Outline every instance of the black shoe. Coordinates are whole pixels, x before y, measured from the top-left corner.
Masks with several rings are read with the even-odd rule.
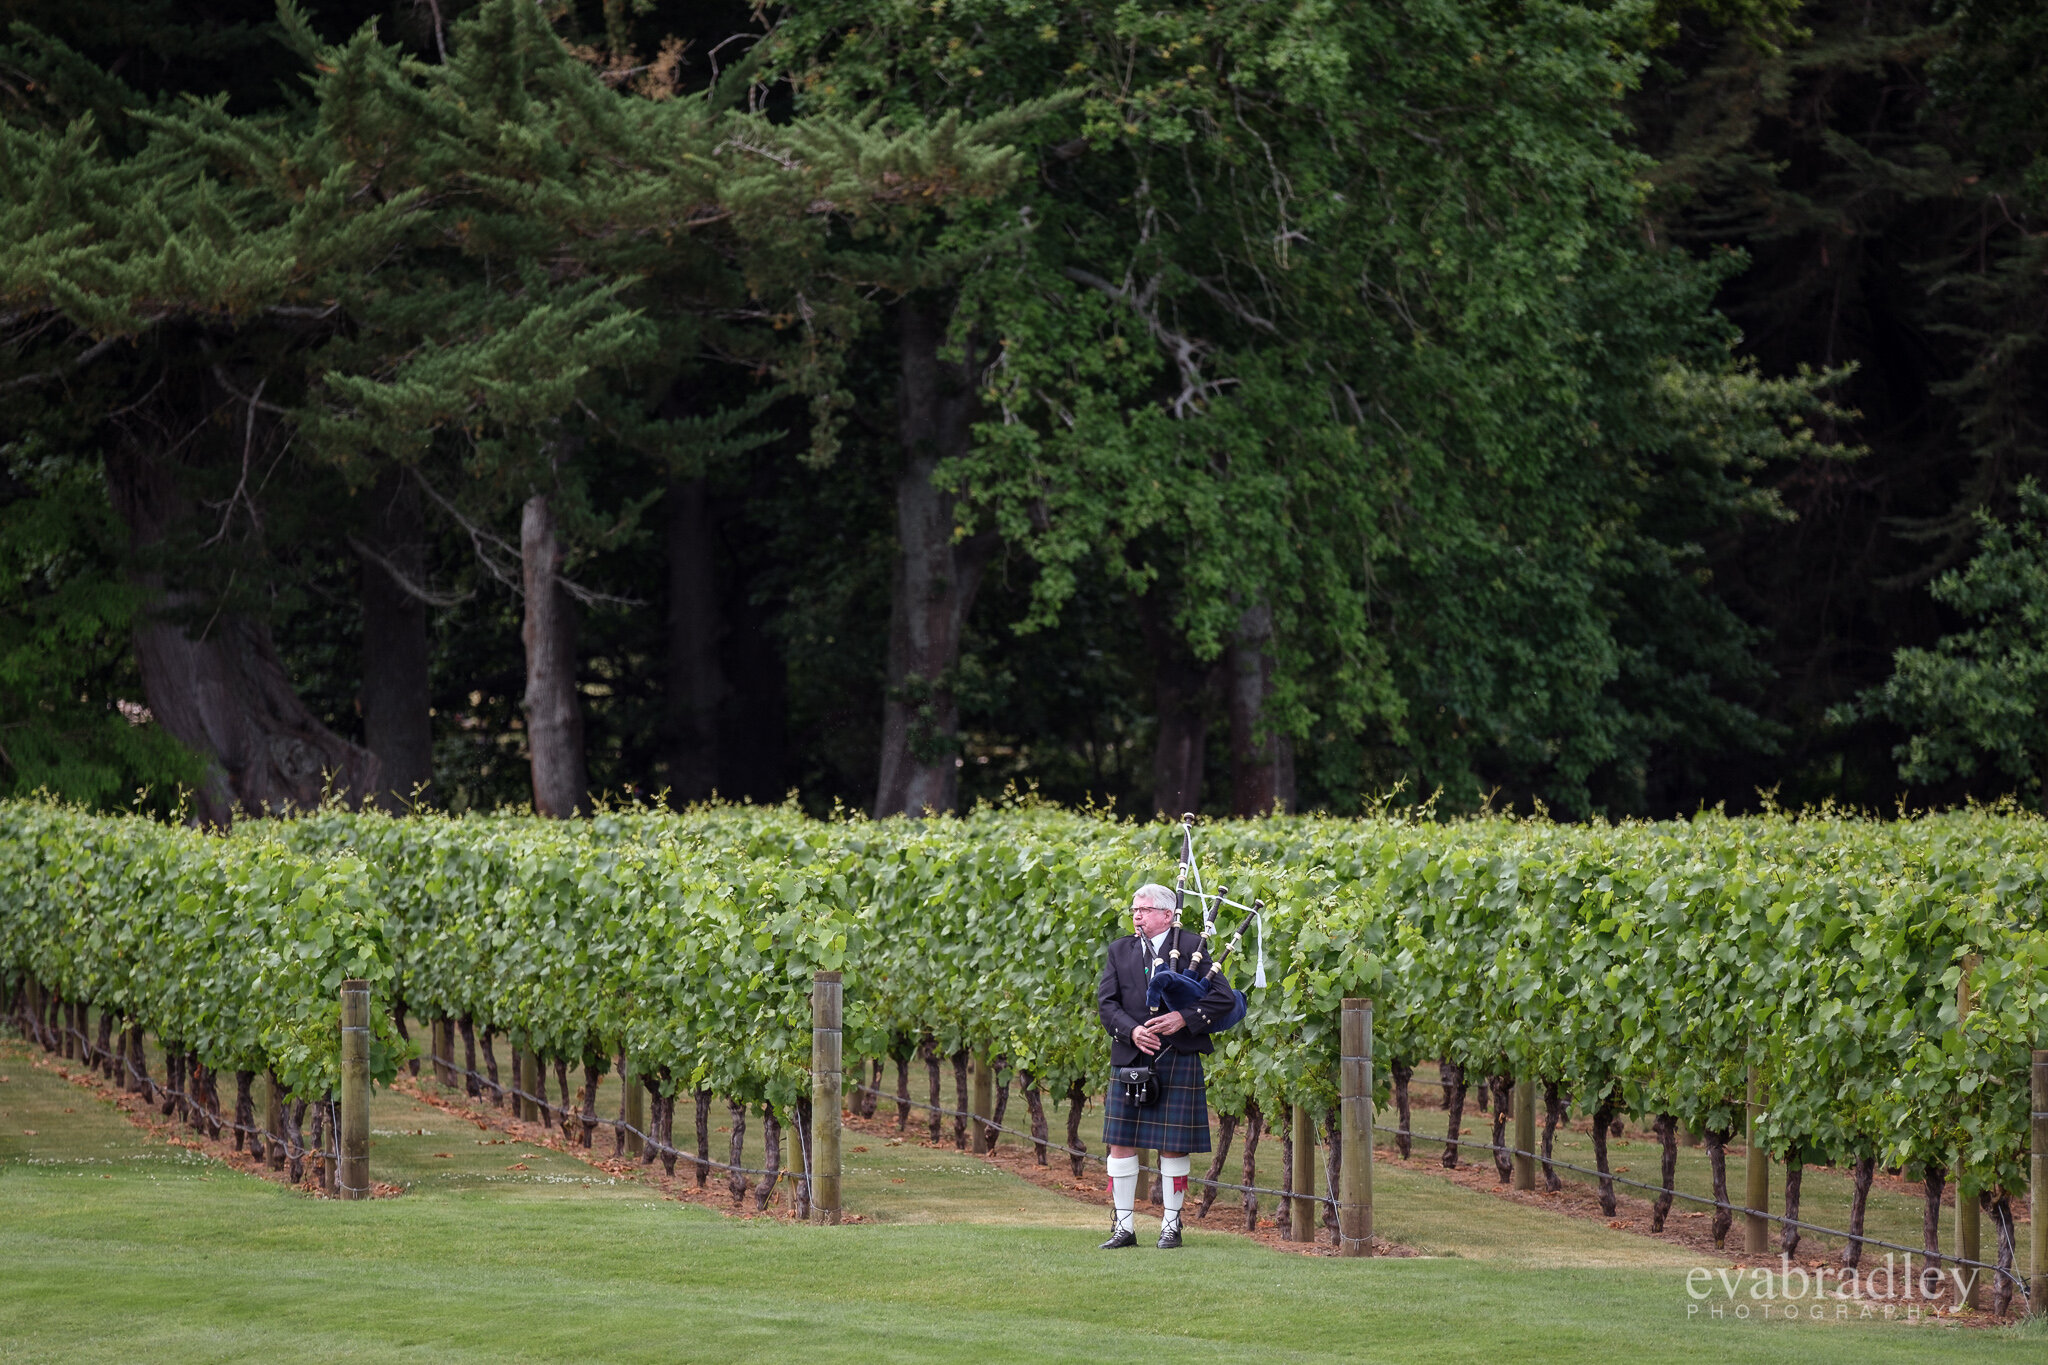
[[[1100,1245],[1098,1249],[1119,1249],[1135,1246],[1137,1242],[1134,1232],[1126,1227],[1116,1226],[1113,1230],[1111,1237]]]
[[[1173,1249],[1181,1247],[1182,1243],[1180,1218],[1175,1218],[1170,1221],[1162,1220],[1161,1232],[1157,1244],[1158,1249]]]

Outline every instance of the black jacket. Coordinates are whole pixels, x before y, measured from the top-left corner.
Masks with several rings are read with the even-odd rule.
[[[1106,964],[1099,982],[1098,999],[1101,1021],[1112,1038],[1111,1057],[1113,1066],[1133,1065],[1145,1056],[1131,1040],[1132,1030],[1152,1015],[1169,1011],[1152,1010],[1145,1004],[1151,957],[1149,944],[1134,934],[1111,941],[1108,947]],[[1235,994],[1220,972],[1209,978],[1209,990],[1197,1005],[1183,1012],[1186,1028],[1163,1039],[1165,1049],[1184,1053],[1209,1054],[1214,1048],[1208,1031],[1212,1022],[1223,1018],[1235,1005]],[[1202,949],[1201,934],[1174,926],[1161,946],[1161,955],[1168,967],[1188,973],[1193,953]],[[1177,968],[1169,952],[1176,949],[1181,953]]]

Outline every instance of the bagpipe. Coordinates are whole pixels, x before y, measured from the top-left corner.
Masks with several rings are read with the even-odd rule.
[[[1173,964],[1153,972],[1147,987],[1147,1007],[1177,1011],[1191,1008],[1208,993],[1210,980],[1221,973],[1223,962],[1238,949],[1247,928],[1256,925],[1256,964],[1252,987],[1261,989],[1266,985],[1263,952],[1263,901],[1256,898],[1250,907],[1229,899],[1226,886],[1220,885],[1215,893],[1206,892],[1195,856],[1192,833],[1193,813],[1183,815],[1181,852],[1175,887],[1175,925],[1179,923],[1188,896],[1192,895],[1202,908],[1202,941],[1182,971],[1175,951]],[[1225,906],[1247,912],[1221,951],[1210,953],[1210,939],[1215,934],[1218,911]],[[1223,1019],[1210,1027],[1211,1034],[1231,1028],[1243,1019],[1249,1005],[1244,991],[1232,989],[1236,1003]]]

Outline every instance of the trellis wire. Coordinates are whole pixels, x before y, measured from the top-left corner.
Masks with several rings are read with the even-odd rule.
[[[659,1155],[673,1155],[694,1165],[702,1165],[733,1173],[768,1176],[795,1181],[807,1173],[789,1169],[773,1171],[733,1165],[693,1154],[660,1141],[623,1119],[593,1121],[637,1136]],[[446,1066],[451,1072],[475,1079],[480,1083],[526,1099],[546,1108],[555,1109],[560,1107],[544,1096],[537,1097],[522,1089],[496,1082],[467,1067],[429,1053],[423,1055],[423,1060]]]
[[[1913,1247],[1741,1206],[1583,1166],[1510,1146],[1444,1137],[1374,1124],[1372,1131],[1501,1154],[1528,1157],[1548,1167],[1576,1172],[1606,1181],[1729,1212],[1859,1244],[1921,1256],[1939,1262],[1988,1271],[1998,1277],[2010,1280],[2020,1297],[2030,1298],[2027,1284],[2011,1269],[1995,1264],[1937,1252],[1931,1255],[1922,1247]],[[976,1123],[992,1131],[1008,1134],[1061,1154],[1106,1164],[1106,1157],[1060,1144],[968,1112],[910,1099],[856,1081],[848,1088],[895,1104]],[[672,1147],[622,1119],[596,1121],[632,1133],[659,1155],[672,1155],[693,1165],[714,1168],[731,1173],[766,1176],[795,1181],[807,1175],[807,1171],[771,1171],[734,1165]],[[282,1141],[288,1151],[292,1143],[266,1131],[213,1115],[183,1090],[171,1088],[137,1071],[125,1053],[119,1058],[132,1080],[141,1080],[158,1092],[184,1100],[187,1106],[208,1115],[210,1122],[271,1141]],[[427,1060],[452,1072],[551,1110],[558,1107],[544,1095],[537,1096],[520,1088],[502,1084],[452,1060],[428,1054]],[[1335,1209],[1337,1201],[1328,1195],[1301,1195],[1289,1191],[1198,1177],[1202,1186],[1290,1199],[1307,1199],[1324,1208]],[[80,1040],[88,1052],[99,1049],[84,1033],[64,1023],[56,1029]],[[338,1135],[334,1149],[302,1149],[304,1154],[339,1160]],[[1164,1176],[1156,1166],[1141,1165],[1142,1172]],[[803,1133],[798,1141],[807,1148]]]
[[[912,1107],[943,1115],[965,1118],[992,1130],[1013,1135],[1060,1153],[1106,1164],[1107,1158],[1088,1151],[1071,1148],[1004,1125],[999,1125],[982,1116],[917,1101],[906,1101],[902,1098],[856,1082],[850,1088],[856,1091],[873,1094],[899,1104],[907,1103]],[[1266,1194],[1284,1198],[1305,1198],[1333,1209],[1337,1203],[1332,1197],[1313,1195],[1296,1195],[1287,1191],[1190,1176],[1192,1182],[1240,1192]],[[1140,1170],[1156,1175],[1165,1175],[1157,1167],[1141,1165]]]
[[[205,1116],[208,1122],[243,1134],[257,1136],[278,1144],[289,1152],[293,1142],[261,1128],[251,1127],[207,1109],[200,1100],[181,1089],[169,1086],[136,1069],[131,1058],[123,1051],[117,1055],[130,1081],[139,1081],[159,1094],[183,1100],[189,1109]],[[334,1123],[326,1124],[335,1143],[334,1147],[316,1149],[301,1144],[301,1158],[314,1156],[339,1162],[338,1133],[333,1133]],[[98,1046],[83,1033],[67,1024],[61,1024],[55,1030],[80,1040],[88,1052],[98,1052]],[[96,1065],[87,1059],[75,1059],[90,1067]],[[329,1101],[307,1101],[325,1104]]]
[[[1784,1225],[1865,1245],[1927,1256],[1925,1249],[1895,1243],[1732,1204],[1723,1204],[1709,1196],[1699,1196],[1578,1165],[1509,1146],[1410,1132],[1374,1123],[1373,1131],[1407,1136],[1446,1145],[1468,1146],[1478,1150],[1530,1157],[1544,1165],[1577,1172],[1615,1183],[1646,1190],[1741,1215],[1761,1218]],[[2014,1272],[1993,1264],[1936,1252],[1931,1259],[1956,1265],[1983,1269],[2013,1279],[2022,1297],[2027,1294],[2026,1284]]]
[[[1856,1236],[1841,1230],[1731,1204],[1724,1206],[1714,1199],[1672,1189],[1672,1197],[1717,1208],[1727,1207],[1731,1213],[1762,1217],[1770,1221],[1862,1244],[1924,1256],[1924,1249],[1911,1247],[1868,1236]],[[1042,1141],[1035,1135],[994,1123],[983,1117],[902,1097],[856,1082],[852,1089],[915,1108],[977,1122],[993,1130],[1017,1136],[1036,1145]],[[1461,1139],[1455,1144],[1484,1151],[1526,1156],[1550,1166],[1601,1178],[1600,1171],[1513,1147]],[[1325,1195],[1304,1196],[1287,1191],[1196,1177],[1200,1184],[1233,1191],[1269,1194],[1288,1199],[1307,1198],[1326,1208],[1336,1208],[1336,1199]],[[1982,1269],[2013,1280],[2022,1296],[2026,1296],[2026,1285],[2014,1272],[1991,1263],[1939,1254],[1934,1259],[1951,1264]],[[1042,1143],[1050,1150],[1102,1163],[1108,1158],[1046,1140]],[[1614,1182],[1663,1194],[1666,1188],[1611,1174],[1604,1177]],[[1406,1132],[1409,1137],[1451,1146],[1452,1139],[1422,1133]],[[1402,1135],[1405,1131],[1374,1123],[1373,1132]],[[1154,1166],[1140,1166],[1151,1174],[1163,1174]]]

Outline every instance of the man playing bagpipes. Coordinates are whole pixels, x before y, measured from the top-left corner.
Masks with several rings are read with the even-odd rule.
[[[1236,1022],[1245,1007],[1215,962],[1206,960],[1203,935],[1177,926],[1179,896],[1169,887],[1148,883],[1134,892],[1131,911],[1134,934],[1111,941],[1098,989],[1099,1015],[1111,1038],[1112,1081],[1108,1094],[1104,1132],[1115,1212],[1112,1236],[1101,1247],[1109,1250],[1136,1245],[1133,1212],[1141,1148],[1159,1151],[1165,1210],[1157,1246],[1165,1249],[1181,1246],[1181,1218],[1193,1153],[1211,1151],[1202,1056],[1213,1051],[1211,1033]]]

